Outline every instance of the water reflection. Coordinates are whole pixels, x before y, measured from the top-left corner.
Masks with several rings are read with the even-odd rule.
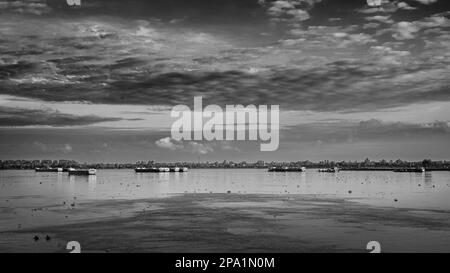
[[[433,182],[433,180],[432,173],[430,172],[425,172],[427,173],[423,174],[424,180],[424,184],[427,186],[432,186]]]
[[[75,176],[69,176],[69,194],[74,195],[75,193]]]
[[[63,187],[62,183],[63,185],[63,178],[64,180],[63,173],[58,173],[57,176],[57,181],[56,186],[57,184],[57,190],[60,191],[61,191]]]
[[[38,173],[31,171],[0,171],[0,200],[16,196],[20,196],[24,203],[40,202],[44,203],[48,200],[54,200],[63,201],[77,196],[78,200],[130,199],[147,198],[163,198],[174,194],[195,193],[277,194],[299,194],[330,195],[347,198],[352,198],[359,202],[363,200],[375,205],[426,207],[432,206],[439,207],[450,207],[450,202],[447,197],[450,193],[450,177],[449,172],[420,173],[361,172],[319,173],[316,169],[301,173],[269,173],[264,170],[192,170],[187,173],[136,173],[132,170],[99,170],[96,176],[70,176],[66,174]],[[30,199],[37,195],[41,198]]]
[[[88,176],[88,182],[89,188],[89,192],[93,193],[96,189],[97,183],[97,176]]]
[[[169,181],[169,180],[171,173],[161,172],[163,173],[158,173],[159,178],[160,182],[164,182]]]

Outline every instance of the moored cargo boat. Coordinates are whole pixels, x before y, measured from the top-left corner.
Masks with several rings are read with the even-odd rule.
[[[38,172],[63,172],[63,168],[54,168],[50,167],[48,168],[36,168],[35,171]]]
[[[399,172],[416,173],[423,173],[427,170],[426,169],[422,167],[423,168],[409,168],[395,169],[394,172]]]
[[[92,175],[96,175],[96,169],[79,169],[69,168],[68,170],[68,174],[71,175],[85,175],[87,176]]]
[[[136,173],[157,173],[176,172],[187,172],[188,170],[188,168],[184,167],[183,168],[179,167],[167,168],[169,167],[161,167],[157,168],[153,167],[149,168],[143,167],[138,167],[134,169]]]
[[[317,170],[320,172],[327,173],[335,173],[340,172],[340,169],[337,167],[333,167],[335,168],[321,169]]]
[[[179,167],[173,167],[175,168],[170,168],[170,172],[187,172],[188,170],[188,168],[184,167],[183,168]]]
[[[139,168],[135,168],[135,172],[138,173],[156,173],[160,172],[159,169],[160,168],[151,168],[137,167]]]
[[[268,169],[268,172],[306,172],[306,168],[304,167],[289,167],[286,166],[282,167],[272,167]]]

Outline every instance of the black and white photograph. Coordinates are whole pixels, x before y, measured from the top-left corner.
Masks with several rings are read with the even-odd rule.
[[[182,255],[170,262],[170,268],[202,272],[221,267],[270,269],[281,264],[269,255],[295,253],[450,253],[450,0],[0,0],[0,253],[76,253],[223,254],[223,258],[191,260]],[[241,258],[227,258],[227,254],[239,254]]]

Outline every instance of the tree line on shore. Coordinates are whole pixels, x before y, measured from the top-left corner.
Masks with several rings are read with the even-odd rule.
[[[0,169],[24,169],[47,168],[85,168],[108,169],[131,169],[139,167],[186,167],[194,169],[197,168],[266,168],[274,166],[283,167],[281,166],[295,167],[318,168],[331,168],[338,167],[342,169],[385,169],[408,168],[421,168],[443,170],[450,170],[450,161],[434,161],[430,159],[426,159],[421,161],[385,160],[374,161],[367,159],[363,161],[333,161],[327,160],[316,162],[308,161],[282,162],[264,162],[266,161],[248,162],[244,161],[238,162],[229,161],[217,162],[166,162],[144,161],[139,161],[135,163],[82,163],[72,160],[0,160]]]

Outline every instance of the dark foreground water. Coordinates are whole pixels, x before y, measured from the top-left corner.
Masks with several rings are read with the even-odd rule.
[[[200,252],[250,252],[326,252],[365,251],[367,242],[375,240],[380,242],[383,251],[394,252],[450,252],[450,172],[410,173],[376,172],[343,172],[335,174],[319,173],[315,170],[309,170],[305,173],[269,173],[264,170],[192,170],[187,173],[135,174],[133,170],[99,170],[97,176],[85,177],[70,177],[66,174],[48,173],[37,173],[33,171],[0,171],[0,252],[64,252],[67,241],[80,241],[85,251],[104,252],[170,252],[177,251]],[[36,235],[42,238],[36,242],[32,238]],[[43,239],[47,234],[52,238],[48,241]]]

